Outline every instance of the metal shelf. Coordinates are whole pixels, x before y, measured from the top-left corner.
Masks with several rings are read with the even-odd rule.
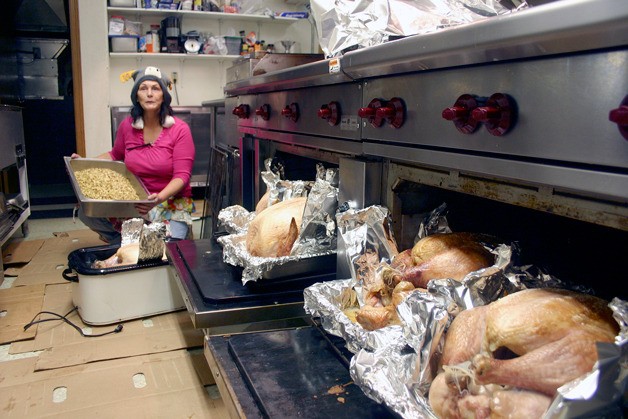
[[[110,12],[129,14],[134,14],[138,16],[174,16],[221,20],[252,21],[291,24],[302,19],[295,18],[279,17],[264,15],[240,14],[216,12],[194,11],[155,9],[149,9],[122,7],[109,7],[106,9]]]
[[[232,61],[240,57],[239,55],[224,55],[202,54],[167,53],[144,53],[122,52],[110,52],[109,54],[111,58],[135,58],[140,60],[144,58],[153,60],[158,59],[177,59],[181,61],[190,60],[212,60],[223,61],[227,60]]]

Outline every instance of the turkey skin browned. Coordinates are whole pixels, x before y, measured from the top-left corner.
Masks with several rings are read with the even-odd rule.
[[[473,308],[462,312],[454,319],[447,333],[442,356],[443,370],[432,383],[429,396],[431,405],[439,417],[453,418],[466,417],[506,417],[519,418],[540,417],[550,403],[558,388],[590,371],[597,360],[596,342],[613,342],[619,328],[606,301],[590,295],[561,289],[528,289],[506,296],[486,306]],[[471,370],[461,370],[455,365],[465,361],[471,361]],[[497,390],[503,401],[496,404]]]
[[[423,238],[416,243],[410,251],[406,250],[395,257],[390,268],[383,271],[383,280],[393,286],[402,281],[407,281],[420,288],[425,288],[431,279],[442,279],[451,278],[459,281],[471,272],[490,266],[494,263],[494,256],[477,239],[481,236],[471,233],[463,232],[459,233],[434,234]],[[396,260],[401,257],[401,262]]]
[[[307,197],[299,197],[286,200],[270,206],[257,214],[251,222],[247,231],[246,244],[246,248],[251,255],[261,257],[280,257],[290,255],[291,249],[299,234],[303,214]]]

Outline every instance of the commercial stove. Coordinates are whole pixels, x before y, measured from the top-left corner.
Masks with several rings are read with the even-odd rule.
[[[534,264],[549,270],[553,275],[593,288],[599,296],[626,298],[625,291],[616,285],[621,281],[628,234],[628,4],[625,0],[561,0],[502,16],[350,52],[338,57],[233,82],[226,85],[226,122],[232,137],[227,140],[240,162],[238,173],[226,173],[226,183],[236,188],[237,201],[215,200],[225,206],[239,203],[251,211],[265,189],[259,174],[268,158],[282,159],[292,180],[318,163],[340,169],[339,202],[354,209],[379,204],[390,209],[394,234],[400,248],[407,248],[415,237],[420,216],[445,201],[450,208],[449,224],[454,231],[476,231],[519,242],[523,250],[519,264]],[[213,372],[222,375],[221,395],[232,405],[232,416],[273,416],[275,407],[260,389],[268,385],[259,369],[241,363],[252,355],[240,349],[254,347],[271,357],[278,350],[271,342],[287,342],[292,357],[311,344],[313,336],[329,345],[330,339],[302,312],[302,288],[310,283],[349,275],[340,241],[335,275],[295,278],[282,289],[260,284],[247,288],[236,282],[237,271],[221,263],[220,250],[211,240],[168,244],[168,252],[196,327],[206,330],[206,354]],[[292,368],[274,362],[265,375]],[[265,328],[273,330],[223,338],[224,333],[258,331]],[[344,362],[331,346],[329,351],[341,366]],[[245,295],[230,296],[234,288]],[[256,408],[241,407],[252,402]]]

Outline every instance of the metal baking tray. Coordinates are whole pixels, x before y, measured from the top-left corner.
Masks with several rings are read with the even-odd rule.
[[[129,218],[141,216],[134,206],[139,203],[147,203],[151,201],[145,200],[149,194],[143,183],[131,172],[127,168],[123,162],[98,159],[92,159],[84,158],[72,159],[66,156],[64,159],[67,171],[73,188],[77,198],[86,215],[92,217],[110,217]],[[75,177],[75,171],[83,170],[90,168],[105,168],[113,170],[123,175],[128,179],[140,198],[140,200],[100,200],[90,199],[84,196]]]
[[[277,265],[266,271],[262,274],[262,279],[267,280],[278,280],[292,278],[298,276],[317,274],[324,274],[331,273],[336,271],[336,253],[330,253],[332,254],[302,258],[279,265]]]

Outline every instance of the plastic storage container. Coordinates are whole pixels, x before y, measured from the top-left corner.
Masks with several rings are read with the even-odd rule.
[[[110,36],[111,52],[138,52],[138,44],[139,36],[125,35],[119,36]]]
[[[72,293],[73,304],[78,307],[80,317],[87,325],[103,325],[170,312],[185,308],[185,304],[167,261],[162,261],[101,269],[91,268],[94,261],[107,259],[118,250],[118,246],[106,245],[79,249],[68,254],[68,268],[64,270],[63,277],[67,280],[73,282]]]
[[[225,43],[227,48],[227,54],[230,55],[240,55],[240,50],[241,46],[242,38],[238,37],[226,36],[224,36]]]
[[[136,0],[109,0],[109,6],[112,7],[136,7]]]

